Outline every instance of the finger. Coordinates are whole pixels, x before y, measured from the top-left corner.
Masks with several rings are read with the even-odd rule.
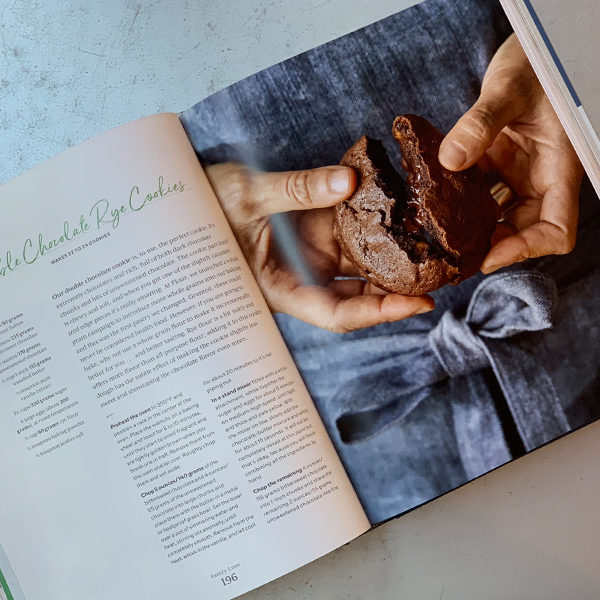
[[[331,166],[308,170],[281,172],[255,172],[252,178],[251,199],[255,214],[259,217],[281,212],[312,209],[332,206],[349,197],[356,187],[356,174],[354,170],[348,167],[340,166]]]
[[[373,295],[359,296],[341,300],[336,304],[332,319],[327,326],[330,330],[341,332],[347,332],[362,328],[369,327],[382,323],[395,321],[431,311],[434,307],[434,301],[430,296],[418,297],[412,297],[393,294]]]
[[[516,234],[506,237],[492,247],[485,259],[481,269],[482,273],[491,273],[503,267],[532,258],[556,253],[555,248],[559,237],[554,226],[544,223],[537,223]]]
[[[391,293],[377,286],[370,282],[365,286],[365,294],[374,294],[385,295]]]
[[[341,297],[351,297],[361,295],[387,295],[389,292],[378,287],[362,278],[354,278],[352,279],[340,279],[332,281],[327,287]]]
[[[565,254],[571,251],[575,245],[578,209],[576,190],[564,188],[550,190],[543,199],[539,222],[533,224],[512,235],[503,238],[494,245],[486,257],[481,268],[482,272],[489,273],[508,265],[528,259],[553,254]]]
[[[439,160],[443,166],[452,171],[462,170],[478,162],[505,126],[529,112],[533,97],[541,92],[541,88],[529,63],[515,35],[508,38],[495,55],[488,67],[483,83],[480,96],[472,108],[462,116],[440,145]]]
[[[516,233],[516,229],[511,225],[507,223],[502,222],[497,224],[496,229],[492,235],[491,240],[491,247],[498,243],[502,240]]]
[[[359,274],[356,267],[345,255],[340,248],[339,255],[339,271],[341,275],[348,276],[358,276]]]
[[[523,230],[541,221],[542,199],[528,197],[522,199],[518,198],[516,203],[508,210],[503,213],[503,218],[502,222],[514,228],[513,233]]]
[[[439,152],[439,159],[442,166],[453,171],[459,171],[467,168],[479,161],[503,128],[517,117],[521,109],[521,105],[502,89],[492,81],[482,92],[480,97],[472,108],[463,115],[442,142]]]
[[[340,298],[345,298],[364,295],[367,283],[364,279],[360,279],[346,279],[334,280],[327,285],[327,288]]]
[[[413,297],[394,294],[380,295],[361,295],[364,290],[365,282],[356,280],[352,282],[337,282],[330,287],[310,286],[299,286],[284,293],[272,294],[269,303],[273,311],[285,312],[306,322],[334,332],[347,332],[385,322],[395,321],[430,311],[434,308],[434,301],[430,296]],[[356,292],[360,295],[346,296],[352,291]]]

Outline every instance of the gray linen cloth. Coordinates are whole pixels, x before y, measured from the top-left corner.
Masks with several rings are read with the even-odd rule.
[[[531,449],[568,430],[567,420],[550,378],[541,365],[528,375],[527,395],[515,375],[515,359],[522,364],[521,353],[517,345],[511,344],[509,353],[502,352],[507,343],[495,347],[493,340],[503,340],[527,331],[542,331],[552,327],[552,311],[556,297],[555,281],[547,275],[535,271],[492,275],[480,283],[470,300],[466,316],[459,318],[449,311],[445,312],[434,328],[419,334],[394,338],[379,361],[373,362],[379,340],[371,338],[346,344],[344,354],[336,353],[335,358],[343,362],[354,356],[367,356],[371,359],[360,365],[353,359],[354,377],[337,394],[343,398],[353,398],[355,389],[369,390],[369,397],[357,399],[354,407],[335,419],[342,442],[349,443],[368,438],[396,420],[406,417],[423,398],[422,390],[449,377],[458,377],[491,366],[501,386],[513,414],[527,413],[528,427],[520,431],[527,449]],[[308,378],[312,379],[311,370],[321,371],[342,366],[331,364],[327,348],[321,348],[319,352],[307,351],[296,356]],[[391,365],[393,382],[387,381],[384,390],[378,390],[385,363]]]

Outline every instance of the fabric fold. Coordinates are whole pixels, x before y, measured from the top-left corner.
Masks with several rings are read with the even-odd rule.
[[[432,330],[421,335],[411,334],[410,343],[402,357],[388,372],[393,381],[388,381],[385,394],[377,394],[377,382],[373,381],[373,396],[362,400],[345,398],[340,404],[355,407],[337,416],[336,423],[342,442],[349,443],[363,440],[411,413],[428,394],[428,388],[444,379],[468,374],[486,367],[493,369],[527,450],[537,447],[551,434],[553,438],[569,430],[569,425],[550,377],[536,359],[519,345],[518,336],[523,333],[543,331],[552,327],[552,312],[557,297],[556,284],[550,276],[540,272],[527,271],[518,273],[506,272],[493,275],[483,280],[475,290],[464,318],[447,311]],[[361,372],[339,390],[338,395],[352,396],[354,385],[361,378],[361,389],[365,389],[365,373]],[[380,363],[376,372],[382,373]],[[519,426],[527,421],[527,428]]]

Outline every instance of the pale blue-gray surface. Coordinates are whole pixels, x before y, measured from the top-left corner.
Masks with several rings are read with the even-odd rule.
[[[0,135],[0,183],[67,148],[117,125],[157,112],[180,112],[204,97],[256,71],[413,4],[416,0],[379,0],[374,3],[357,3],[348,11],[348,3],[341,0],[277,0],[266,2],[255,0],[214,2],[206,0],[134,1],[103,0],[95,2],[75,1],[1,0],[0,5]]]

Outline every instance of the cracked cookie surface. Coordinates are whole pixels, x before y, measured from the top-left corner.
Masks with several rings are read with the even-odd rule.
[[[490,246],[490,239],[499,215],[497,204],[491,195],[484,175],[476,166],[459,173],[449,172],[441,166],[437,158],[443,135],[424,118],[406,114],[394,120],[393,131],[409,170],[406,183],[393,167],[381,141],[363,135],[346,153],[340,164],[354,168],[359,176],[359,182],[353,196],[335,207],[334,234],[346,256],[355,266],[359,274],[386,291],[409,295],[421,295],[449,283],[458,283],[478,270]]]

